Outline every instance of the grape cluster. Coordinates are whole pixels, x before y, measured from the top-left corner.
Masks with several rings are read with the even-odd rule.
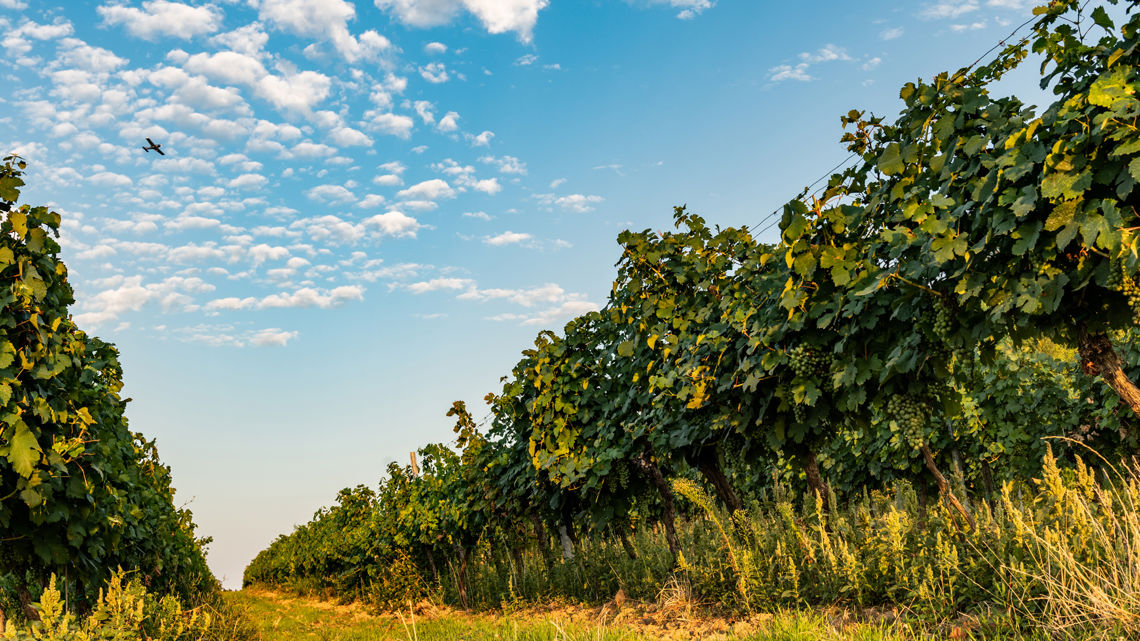
[[[1109,272],[1105,282],[1105,287],[1111,290],[1118,291],[1122,291],[1125,279],[1122,267],[1114,266]]]
[[[792,407],[794,421],[801,424],[806,422],[807,414],[807,409],[805,405],[799,404],[794,404]]]
[[[628,489],[630,484],[630,477],[629,466],[625,464],[620,464],[616,466],[616,473],[619,486],[623,489]]]
[[[941,301],[938,301],[935,306],[935,312],[933,322],[933,330],[935,335],[942,341],[948,341],[952,330],[951,311],[948,305]]]
[[[795,375],[807,378],[826,374],[830,364],[830,359],[820,351],[812,347],[800,344],[789,351],[790,365]]]
[[[908,441],[917,448],[922,444],[922,428],[926,424],[930,409],[918,399],[910,395],[895,394],[888,399],[887,410],[888,418],[893,421],[903,430]]]
[[[1140,325],[1140,287],[1138,287],[1136,281],[1129,276],[1122,276],[1123,280],[1121,287],[1121,291],[1127,298],[1129,306],[1133,312],[1133,320],[1134,324]]]

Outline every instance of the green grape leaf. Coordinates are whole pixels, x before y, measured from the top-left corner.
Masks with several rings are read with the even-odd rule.
[[[37,507],[43,503],[43,497],[39,492],[32,488],[27,488],[20,492],[20,496],[28,507],[34,508]]]
[[[11,202],[15,202],[19,197],[19,187],[25,184],[23,180],[16,176],[0,177],[0,200]]]
[[[1115,26],[1103,6],[1097,6],[1092,13],[1092,17],[1095,23],[1110,32],[1114,31]]]
[[[880,171],[884,174],[889,176],[901,173],[905,167],[901,152],[901,148],[898,143],[892,142],[886,148],[877,160],[877,164]]]

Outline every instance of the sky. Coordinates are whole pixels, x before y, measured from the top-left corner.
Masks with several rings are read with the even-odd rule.
[[[758,0],[128,0],[81,1],[0,0],[0,153],[17,152],[29,161],[23,202],[50,205],[64,216],[61,243],[76,295],[73,315],[82,328],[119,346],[132,428],[156,440],[164,461],[172,467],[178,502],[192,509],[201,535],[213,537],[208,561],[226,587],[239,587],[244,565],[276,536],[307,520],[343,486],[377,485],[388,463],[429,442],[450,441],[449,405],[460,398],[482,418],[483,402],[539,332],[604,304],[619,253],[615,238],[622,229],[667,229],[680,203],[721,226],[768,224],[770,213],[846,157],[838,117],[854,107],[889,116],[899,111],[898,89],[904,82],[967,65],[1030,16],[1029,0],[986,0],[769,2]],[[1018,73],[1006,80],[1008,91],[1034,96],[1033,74]],[[162,145],[165,156],[141,150],[147,136]]]

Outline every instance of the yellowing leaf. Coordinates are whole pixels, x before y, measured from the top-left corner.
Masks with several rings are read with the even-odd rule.
[[[1046,221],[1045,226],[1045,231],[1054,231],[1066,225],[1073,220],[1077,209],[1078,201],[1064,201],[1056,206],[1050,214]]]
[[[11,211],[8,215],[8,219],[12,226],[13,231],[22,239],[27,234],[27,224],[26,215],[19,211]]]
[[[8,444],[6,457],[14,470],[23,478],[30,478],[34,472],[35,466],[39,461],[41,450],[40,446],[35,436],[23,421],[18,421],[15,426],[15,430]]]

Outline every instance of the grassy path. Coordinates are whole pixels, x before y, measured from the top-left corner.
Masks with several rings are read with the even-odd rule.
[[[356,605],[341,605],[261,590],[249,590],[227,594],[229,601],[247,613],[257,626],[264,641],[609,641],[706,639],[724,641],[896,641],[916,638],[912,635],[891,632],[884,625],[845,623],[810,614],[758,615],[744,621],[728,621],[720,619],[694,619],[684,616],[648,617],[645,611],[636,609],[616,610],[572,606],[543,610],[530,609],[506,614],[494,613],[469,614],[448,609],[433,609],[416,615],[414,623],[407,615],[375,615]],[[939,634],[929,638],[974,638],[969,634],[954,633],[947,635]]]

